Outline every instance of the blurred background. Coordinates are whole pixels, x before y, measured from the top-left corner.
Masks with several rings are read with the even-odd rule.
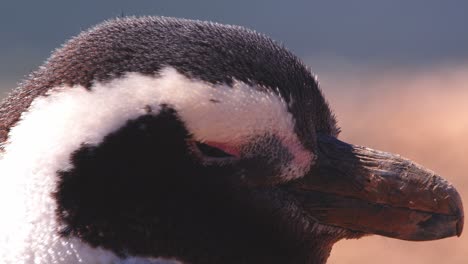
[[[382,1],[378,0],[332,1],[286,1],[276,0],[254,1],[217,1],[213,0],[185,1],[172,0],[164,1],[123,0],[81,1],[46,0],[42,1],[0,1],[0,96],[3,97],[28,74],[39,66],[63,42],[83,30],[106,19],[124,15],[162,15],[214,21],[245,26],[266,34],[281,42],[305,61],[318,76],[323,91],[335,111],[343,131],[340,138],[350,142],[400,154],[418,162],[447,178],[457,187],[468,207],[468,155],[468,108],[468,1],[404,0]],[[413,263],[459,263],[468,264],[468,231],[462,237],[422,243],[407,242],[376,236],[355,240],[342,241],[335,245],[328,263]]]

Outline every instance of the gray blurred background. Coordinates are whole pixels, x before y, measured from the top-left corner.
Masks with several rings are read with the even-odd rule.
[[[91,26],[104,20],[124,15],[162,15],[214,21],[245,26],[266,34],[281,42],[304,60],[318,76],[323,90],[335,111],[344,132],[340,135],[344,140],[402,154],[434,170],[450,180],[460,190],[466,207],[468,194],[467,162],[468,142],[468,1],[462,0],[364,0],[280,1],[276,0],[250,1],[243,0],[231,1],[208,0],[190,1],[171,0],[163,1],[138,0],[66,1],[62,0],[24,1],[0,1],[0,97],[2,97],[28,74],[39,66],[50,54],[66,40]],[[334,248],[329,263],[426,263],[468,263],[468,234],[461,237],[426,243],[412,243],[374,236],[355,241],[340,241]]]
[[[40,1],[10,1],[0,0],[0,78],[3,90],[12,88],[22,77],[36,68],[49,56],[51,51],[58,47],[66,40],[83,30],[106,19],[124,15],[163,15],[199,19],[246,26],[267,34],[283,43],[306,61],[317,72],[330,70],[337,66],[331,63],[367,65],[393,67],[424,66],[436,64],[461,63],[468,61],[468,1],[460,0],[437,1],[433,0],[395,0],[389,1],[377,0],[297,1],[271,0],[249,1],[245,0],[229,1],[204,0],[192,1],[168,0],[146,0],[125,1],[121,0],[81,1],[48,0]]]

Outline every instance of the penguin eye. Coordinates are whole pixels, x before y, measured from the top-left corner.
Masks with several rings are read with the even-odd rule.
[[[235,156],[233,155],[228,153],[219,148],[200,142],[196,142],[195,144],[198,149],[204,156],[212,158],[231,158]]]
[[[208,165],[221,165],[232,164],[238,161],[240,157],[239,150],[234,146],[222,143],[214,142],[210,142],[190,141],[189,144],[191,150],[193,154],[198,157],[203,164]]]

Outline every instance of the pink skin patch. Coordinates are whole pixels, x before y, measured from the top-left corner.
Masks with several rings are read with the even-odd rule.
[[[282,141],[284,145],[285,144],[289,150],[293,154],[295,158],[294,163],[295,161],[296,165],[307,166],[313,165],[315,159],[315,155],[311,152],[307,150],[300,144],[295,141],[291,140]]]
[[[229,144],[218,142],[208,141],[204,142],[204,143],[208,145],[219,149],[225,152],[226,153],[238,158],[240,157],[240,149],[236,146],[234,146]]]

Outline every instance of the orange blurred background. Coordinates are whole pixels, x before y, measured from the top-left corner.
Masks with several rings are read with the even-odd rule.
[[[468,67],[459,65],[422,69],[366,69],[320,74],[319,79],[323,92],[334,110],[342,130],[341,139],[348,142],[400,154],[415,161],[436,172],[453,183],[460,193],[466,209],[468,205],[468,159],[466,155],[468,150]],[[335,245],[328,263],[334,264],[393,263],[432,264],[449,263],[468,264],[468,231],[459,238],[452,238],[429,242],[410,242],[375,236],[371,236],[356,240],[341,241]]]

